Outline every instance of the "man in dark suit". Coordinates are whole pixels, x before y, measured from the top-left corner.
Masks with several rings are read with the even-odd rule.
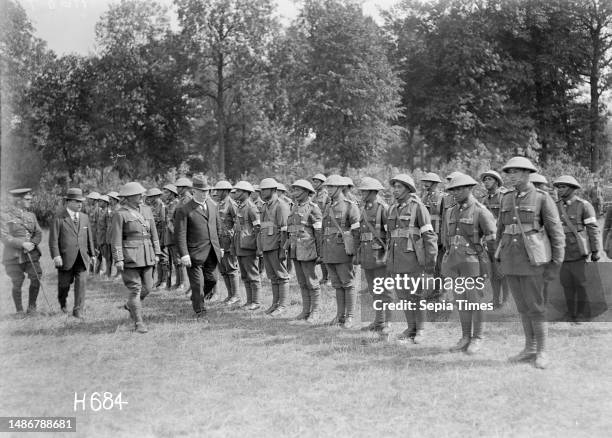
[[[206,311],[202,302],[202,290],[205,298],[210,296],[217,282],[215,269],[223,254],[218,238],[219,220],[217,205],[208,195],[210,188],[204,177],[196,176],[193,179],[193,198],[181,206],[176,210],[175,223],[175,231],[177,245],[182,264],[187,267],[187,271],[192,291],[191,299],[193,308],[198,316],[203,316]]]
[[[86,269],[94,252],[93,233],[88,216],[81,212],[84,199],[80,188],[70,188],[65,197],[65,208],[55,217],[51,225],[49,237],[49,247],[55,266],[58,270],[58,298],[62,311],[66,313],[66,300],[72,283],[75,282],[73,317],[82,318],[85,297],[86,279]]]

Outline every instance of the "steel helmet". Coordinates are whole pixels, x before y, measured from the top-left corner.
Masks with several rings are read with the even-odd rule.
[[[158,196],[162,194],[161,190],[160,190],[157,188],[152,188],[147,191],[146,196],[149,197]]]
[[[106,195],[110,198],[112,198],[118,201],[120,201],[119,197],[119,193],[115,191],[111,191]]]
[[[459,187],[474,186],[478,184],[478,182],[468,175],[464,174],[458,174],[451,180],[446,188],[448,190]]]
[[[306,190],[310,192],[310,193],[314,193],[316,192],[312,185],[309,181],[303,179],[299,179],[294,182],[291,186],[294,187],[298,187]]]
[[[253,186],[248,182],[246,181],[239,181],[234,185],[234,189],[238,190],[242,190],[248,192],[253,192],[254,190]]]
[[[260,192],[261,190],[259,185],[255,184],[256,185],[253,185],[255,193],[256,192]]]
[[[260,190],[269,189],[278,189],[279,183],[273,178],[264,178],[260,183],[259,188],[260,186]]]
[[[330,175],[330,177],[329,177],[325,180],[324,185],[329,186],[336,186],[340,187],[341,186],[345,186],[347,183],[345,178],[339,175]]]
[[[278,190],[283,192],[287,192],[287,190],[284,184],[280,183],[278,183],[277,191]]]
[[[503,166],[502,171],[507,172],[508,170],[513,168],[527,170],[531,172],[537,172],[537,170],[530,160],[524,157],[513,157]]]
[[[410,175],[406,174],[399,174],[390,179],[389,183],[392,185],[396,182],[399,182],[403,184],[408,187],[411,191],[412,192],[416,192],[416,186],[413,179]]]
[[[447,182],[449,182],[456,176],[462,174],[462,173],[457,171],[453,171],[448,175],[446,177]]]
[[[119,195],[121,197],[134,196],[132,195],[145,194],[146,190],[140,183],[136,182],[128,182],[120,188]]]
[[[376,191],[384,190],[384,186],[380,183],[380,181],[375,178],[369,177],[365,176],[367,177],[362,178],[360,184],[357,190],[371,191],[369,190]]]
[[[176,186],[173,184],[170,183],[163,186],[163,189],[165,189],[175,194],[176,195],[178,195],[178,191]]]
[[[428,181],[432,182],[441,183],[442,182],[438,174],[437,174],[433,172],[428,172],[430,173],[427,173],[420,178],[420,181]]]
[[[320,181],[325,182],[327,178],[323,175],[323,174],[319,173],[315,175],[310,179],[314,180],[316,179]]]
[[[91,191],[86,197],[88,199],[96,200],[100,199],[100,193],[99,193],[95,191]]]
[[[225,180],[220,180],[222,181],[218,181],[213,188],[215,190],[231,190],[233,187],[230,182]]]
[[[567,175],[563,175],[559,177],[553,182],[553,186],[556,186],[561,184],[570,186],[579,189],[581,188],[581,186],[573,176]]]
[[[181,177],[175,182],[175,186],[178,187],[192,187],[193,185],[192,181],[190,179],[183,177]]]
[[[344,178],[346,182],[346,184],[345,185],[349,187],[354,187],[354,185],[353,180],[349,177],[344,177]]]
[[[484,178],[488,176],[493,178],[497,181],[499,185],[503,185],[503,181],[501,175],[497,172],[493,170],[489,170],[484,172],[480,175],[480,181],[484,180]]]
[[[103,201],[107,203],[110,203],[110,200],[108,195],[100,195],[99,198],[99,200]]]
[[[538,173],[531,173],[529,177],[529,180],[531,183],[548,184],[546,177]]]

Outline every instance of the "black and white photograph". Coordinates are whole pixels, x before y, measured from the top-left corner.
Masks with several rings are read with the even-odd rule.
[[[612,0],[0,0],[0,352],[3,364],[0,380],[0,436],[111,437],[493,437],[609,437],[612,429],[612,39]]]

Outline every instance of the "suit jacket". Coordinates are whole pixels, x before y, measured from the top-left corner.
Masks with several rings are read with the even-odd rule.
[[[49,246],[52,258],[61,256],[63,263],[61,270],[71,270],[80,252],[80,254],[86,266],[89,264],[90,258],[94,253],[93,231],[88,216],[82,212],[78,214],[79,218],[78,225],[74,223],[66,209],[65,209],[54,218],[51,224],[49,238]]]
[[[208,198],[205,202],[208,211],[203,211],[199,204],[191,200],[177,208],[175,215],[175,224],[176,242],[180,256],[190,255],[192,263],[203,263],[208,257],[211,247],[214,251],[219,262],[221,259],[221,253],[218,235],[218,231],[220,228],[219,217],[217,205],[212,199]]]

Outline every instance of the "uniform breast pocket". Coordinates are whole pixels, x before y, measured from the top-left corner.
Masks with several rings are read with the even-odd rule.
[[[534,222],[535,214],[535,206],[529,205],[522,205],[524,206],[519,206],[519,216],[522,223],[532,223]]]
[[[135,244],[125,244],[124,242],[123,249],[124,261],[126,264],[133,263],[137,263],[144,259],[144,249],[141,245]]]

